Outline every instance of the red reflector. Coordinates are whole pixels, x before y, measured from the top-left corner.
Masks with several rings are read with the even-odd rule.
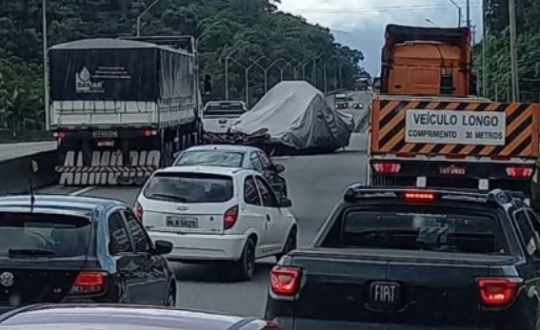
[[[410,192],[408,193],[404,193],[403,195],[403,199],[407,201],[434,201],[436,196],[432,193],[414,192]]]
[[[67,135],[67,133],[65,132],[55,132],[53,133],[53,137],[55,137],[61,139],[65,138]]]
[[[71,290],[71,294],[81,294],[98,293],[104,290],[105,280],[105,273],[99,272],[81,272],[78,276]]]
[[[225,212],[223,219],[224,224],[224,228],[225,230],[230,229],[236,224],[238,217],[238,213],[239,209],[238,206],[233,206]]]
[[[135,215],[138,219],[142,221],[143,220],[144,210],[139,202],[137,202],[133,210]]]
[[[373,164],[373,167],[377,173],[386,174],[392,174],[397,173],[401,170],[401,165],[396,163],[377,163]]]
[[[520,284],[523,280],[520,278],[491,278],[478,278],[477,281],[480,293],[480,297],[484,305],[489,306],[503,306],[509,304],[515,297]]]
[[[527,178],[531,177],[533,173],[533,169],[528,167],[507,167],[506,172],[509,177],[518,178]]]
[[[270,279],[271,289],[274,294],[281,296],[291,297],[296,295],[298,292],[301,276],[301,270],[296,268],[284,268],[277,266],[271,270]]]

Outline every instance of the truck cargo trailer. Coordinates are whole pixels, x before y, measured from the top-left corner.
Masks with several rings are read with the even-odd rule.
[[[57,45],[48,50],[50,78],[50,115],[51,130],[59,143],[59,165],[56,170],[60,175],[60,185],[141,185],[155,169],[172,164],[174,153],[197,143],[202,133],[200,117],[200,97],[194,55],[187,51],[141,41],[110,39],[88,39]]]

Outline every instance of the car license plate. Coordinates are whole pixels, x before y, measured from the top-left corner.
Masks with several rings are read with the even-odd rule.
[[[449,175],[465,175],[466,171],[465,167],[460,167],[453,165],[449,165],[451,166],[442,166],[439,168],[439,172],[440,174]]]
[[[118,136],[118,132],[116,131],[93,131],[92,133],[92,137],[97,138],[117,138]]]
[[[400,289],[400,284],[395,282],[390,282],[376,281],[371,284],[370,289],[369,305],[374,308],[384,310],[395,309],[399,307],[401,302]]]
[[[187,217],[167,217],[166,221],[166,225],[169,227],[188,228],[198,228],[198,220],[197,218]]]

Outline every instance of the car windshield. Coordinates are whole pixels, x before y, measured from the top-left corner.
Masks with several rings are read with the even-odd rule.
[[[363,248],[376,248],[410,250],[420,250],[455,253],[467,253],[502,254],[506,253],[506,241],[496,217],[483,213],[464,213],[451,209],[413,209],[405,208],[398,210],[378,210],[374,211],[356,210],[345,212],[342,231],[342,244],[348,247]]]
[[[233,188],[233,181],[231,177],[220,175],[193,173],[156,173],[149,181],[143,193],[146,198],[157,200],[185,203],[222,203],[231,199],[234,193]]]
[[[207,166],[230,167],[242,167],[243,162],[244,158],[244,154],[239,152],[224,151],[212,150],[206,150],[202,151],[189,151],[182,153],[180,157],[175,161],[174,166]]]
[[[211,103],[206,106],[204,113],[206,115],[210,115],[214,116],[221,115],[242,115],[246,110],[243,104],[239,103],[225,102],[219,103]]]
[[[34,257],[71,257],[85,255],[88,248],[89,239],[91,231],[91,223],[87,218],[75,216],[53,214],[31,213],[0,213],[0,256],[19,257],[31,256]]]

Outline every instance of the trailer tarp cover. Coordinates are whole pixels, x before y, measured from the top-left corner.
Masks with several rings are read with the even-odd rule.
[[[306,81],[283,81],[272,88],[252,109],[241,116],[234,126],[234,130],[246,134],[251,134],[263,129],[267,129],[272,141],[299,150],[323,148],[334,150],[348,145],[350,137],[354,129],[354,121],[352,115],[341,113],[330,108],[327,104],[324,94]]]
[[[161,48],[149,43],[112,39],[87,39],[53,46],[49,51],[51,99],[60,101],[67,100],[109,100],[132,101],[152,101],[157,99],[160,93],[158,82],[158,52]]]

